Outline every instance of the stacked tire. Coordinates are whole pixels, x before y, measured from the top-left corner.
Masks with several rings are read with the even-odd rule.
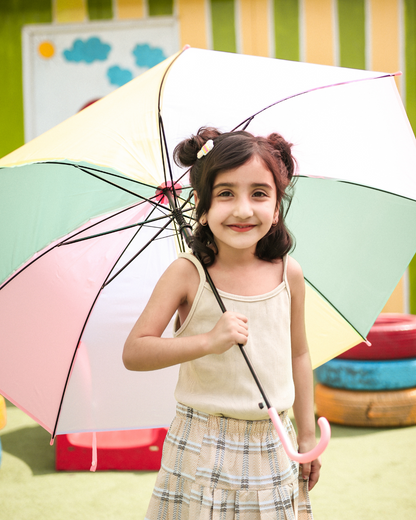
[[[326,417],[330,422],[352,426],[379,427],[407,426],[416,424],[416,316],[411,315],[386,313],[379,316],[368,335],[368,340],[372,346],[362,343],[316,369],[315,374],[318,383],[315,388],[315,401],[318,415]]]

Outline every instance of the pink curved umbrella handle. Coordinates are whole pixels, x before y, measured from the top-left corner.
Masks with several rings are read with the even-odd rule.
[[[285,451],[291,460],[302,464],[310,462],[318,458],[326,448],[329,442],[331,435],[331,431],[329,423],[326,418],[322,417],[318,419],[318,423],[321,433],[321,437],[319,443],[310,451],[306,453],[299,453],[295,451],[289,439],[278,414],[274,408],[270,407],[268,410],[269,415],[277,431]]]

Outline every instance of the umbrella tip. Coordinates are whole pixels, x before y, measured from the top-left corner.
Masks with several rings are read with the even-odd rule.
[[[188,44],[184,45],[184,46],[182,50],[183,51],[184,51],[191,48],[192,47]]]

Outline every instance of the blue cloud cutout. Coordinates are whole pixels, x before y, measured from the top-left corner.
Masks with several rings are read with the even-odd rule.
[[[63,51],[64,58],[69,61],[79,62],[84,61],[87,63],[91,63],[97,60],[102,61],[106,60],[111,49],[110,45],[101,41],[98,37],[92,37],[85,41],[78,39],[74,40],[72,48]]]
[[[151,47],[147,44],[137,44],[132,53],[135,57],[136,61],[136,65],[140,67],[146,67],[150,68],[156,65],[166,59],[162,49],[158,47]]]
[[[121,86],[133,79],[133,75],[131,71],[127,69],[121,69],[118,65],[108,68],[107,75],[109,79],[111,84]]]

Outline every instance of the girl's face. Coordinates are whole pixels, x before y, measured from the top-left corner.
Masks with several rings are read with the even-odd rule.
[[[214,236],[219,255],[229,249],[254,252],[258,241],[266,235],[272,225],[277,222],[278,214],[277,193],[273,175],[265,166],[261,159],[255,155],[248,162],[237,168],[219,173],[216,177],[213,184],[211,204],[207,214],[203,215],[202,222],[207,221]]]

